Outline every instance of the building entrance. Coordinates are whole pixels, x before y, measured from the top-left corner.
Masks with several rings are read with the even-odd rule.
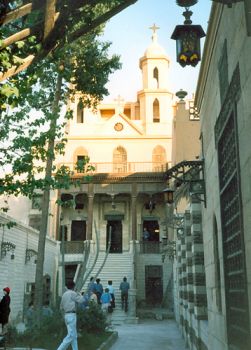
[[[71,241],[85,241],[86,239],[86,221],[80,220],[74,220],[72,221],[71,230]]]
[[[162,277],[163,273],[162,270],[162,266],[156,265],[153,265],[149,266],[145,266],[145,295],[146,303],[152,305],[160,305],[162,301],[163,297],[163,286]]]
[[[144,220],[143,223],[143,229],[146,228],[150,235],[149,236],[149,241],[159,242],[159,225],[157,220]]]
[[[110,253],[122,253],[122,222],[119,220],[108,220],[107,223],[106,243],[106,247],[108,247],[109,233],[111,229],[111,242]]]

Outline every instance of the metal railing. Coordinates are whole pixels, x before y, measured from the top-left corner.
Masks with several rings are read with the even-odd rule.
[[[88,172],[92,174],[104,173],[125,174],[129,174],[141,172],[153,172],[157,173],[161,172],[165,172],[169,169],[171,165],[170,163],[152,162],[125,162],[121,163],[105,162],[90,163],[85,165],[84,169],[82,170],[77,169],[76,163],[66,163],[57,163],[57,169],[63,166],[67,167],[69,170],[79,174],[87,172],[88,167],[92,167],[95,169]]]
[[[140,242],[140,254],[157,254],[161,253],[161,250],[162,242],[156,241],[142,241],[144,242]]]
[[[64,244],[64,253],[67,254],[83,254],[84,250],[84,241],[65,241]]]

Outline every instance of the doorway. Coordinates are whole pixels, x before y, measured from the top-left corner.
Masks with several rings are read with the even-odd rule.
[[[71,230],[71,241],[85,241],[86,239],[86,221],[80,220],[74,220],[72,221]]]
[[[151,241],[155,242],[159,242],[159,225],[157,220],[144,220],[143,222],[143,226],[142,231],[143,233],[143,229],[146,228],[150,235],[148,240]]]
[[[109,233],[111,230],[111,240],[110,253],[122,253],[122,224],[121,220],[109,220],[107,221],[106,238],[106,248],[108,247]]]
[[[150,266],[145,266],[145,295],[146,303],[150,305],[160,305],[162,301],[163,297],[163,275],[162,266],[160,265],[148,265]]]

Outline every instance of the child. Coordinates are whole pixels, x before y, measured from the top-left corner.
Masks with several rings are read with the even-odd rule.
[[[111,296],[109,292],[109,289],[107,288],[105,288],[105,292],[102,294],[100,299],[102,306],[103,311],[108,312],[108,308],[111,304]]]

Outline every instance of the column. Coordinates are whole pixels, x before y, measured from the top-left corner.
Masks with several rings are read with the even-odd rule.
[[[94,187],[93,183],[89,183],[88,186],[88,210],[87,227],[87,232],[86,239],[88,240],[92,240],[92,236],[93,218],[93,208],[94,194],[93,187]]]
[[[136,240],[137,238],[137,212],[136,208],[137,190],[137,183],[133,183],[132,185],[131,198],[131,229],[132,231],[131,236],[132,240]]]

